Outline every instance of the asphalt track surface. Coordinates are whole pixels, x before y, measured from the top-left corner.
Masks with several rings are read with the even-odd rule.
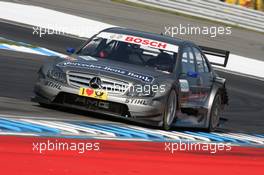
[[[61,109],[58,110],[43,108],[32,102],[30,102],[30,99],[33,95],[33,87],[37,77],[37,72],[40,66],[46,61],[48,61],[49,57],[23,53],[0,50],[0,114],[19,115],[34,117],[53,118],[65,120],[72,119],[100,122],[120,122],[124,123],[126,121],[113,119],[108,117],[90,113]],[[227,86],[230,100],[230,104],[224,113],[224,118],[229,120],[220,128],[230,131],[239,131],[264,134],[264,95],[263,91],[264,87],[264,82],[259,80],[251,79],[246,77],[220,72],[218,73],[227,79]],[[41,38],[32,35],[32,30],[29,28],[20,27],[12,25],[12,24],[0,23],[0,32],[2,37],[37,45],[65,53],[65,47],[77,47],[85,41],[63,36],[51,35]]]
[[[114,2],[110,0],[76,0],[72,1],[66,0],[26,0],[6,0],[6,1],[39,6],[87,18],[115,25],[148,31],[159,33],[165,32],[164,26],[178,26],[181,24],[185,26],[189,24],[192,26],[219,26],[212,22],[206,22],[208,21],[194,19],[187,17],[179,16],[157,11],[147,10],[142,8],[134,7]],[[259,59],[264,61],[264,34],[242,29],[232,28],[232,35],[220,35],[214,38],[203,35],[179,35],[177,37],[194,41],[196,44],[229,50],[231,53],[251,58]]]

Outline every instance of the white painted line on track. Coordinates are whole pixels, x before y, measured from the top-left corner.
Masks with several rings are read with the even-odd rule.
[[[236,72],[244,74],[246,74],[258,77],[264,77],[264,61],[257,60],[244,57],[232,54],[230,54],[229,57],[229,59],[226,67],[214,66],[215,67],[221,70],[233,71]],[[210,62],[210,56],[206,56],[209,60]]]
[[[128,126],[131,128],[137,129],[142,131],[149,132],[153,134],[157,134],[164,135],[170,138],[174,138],[178,140],[182,140],[181,139],[178,133],[170,132],[168,132],[160,130],[152,130],[139,127],[135,126]],[[194,139],[196,138],[200,140],[210,142],[211,140],[207,138],[198,136],[190,135],[191,134],[179,133],[184,135],[185,135],[185,136],[194,138]]]
[[[64,32],[81,37],[90,37],[94,34],[99,32],[101,30],[109,27],[113,27],[113,25],[108,24],[72,15],[44,8],[31,5],[25,5],[16,3],[8,2],[0,2],[0,18],[7,20],[14,21],[34,26],[42,27],[44,29],[51,29],[58,32]],[[33,28],[32,33],[33,35]]]
[[[78,131],[86,132],[86,134],[95,135],[99,135],[97,134],[104,136],[111,137],[115,137],[117,136],[113,133],[108,132],[100,130],[98,130],[90,128],[77,125],[71,124],[65,122],[57,121],[45,121],[37,120],[39,121],[27,119],[20,119],[21,121],[25,121],[30,123],[39,124],[39,125],[51,127],[59,129],[70,132],[70,133],[77,134],[82,134]]]
[[[260,140],[250,136],[251,137],[240,135],[242,134],[228,133],[214,133],[220,136],[224,136],[240,140],[245,140],[256,143],[260,144],[264,144],[263,141]]]
[[[27,47],[21,46],[11,45],[5,44],[1,44],[11,50],[22,52],[30,53],[35,54],[42,55],[46,55],[43,53],[39,52]]]
[[[193,141],[198,141],[193,137],[195,136],[191,136],[187,134],[175,131],[172,131],[174,134],[179,136],[179,137]],[[202,138],[198,136],[197,136],[196,138]],[[202,140],[205,138],[200,139]]]
[[[28,133],[24,132],[26,133],[19,132],[8,132],[4,131],[6,132],[0,132],[0,135],[9,135],[24,136],[40,136],[39,134],[31,133],[26,132]]]
[[[103,134],[109,136],[115,137],[116,135],[112,133],[103,131],[90,128],[77,125],[71,124],[64,122],[60,122],[58,121],[55,123],[60,124],[62,125],[60,126],[66,126],[66,127],[82,131],[93,134],[99,134],[97,133]]]

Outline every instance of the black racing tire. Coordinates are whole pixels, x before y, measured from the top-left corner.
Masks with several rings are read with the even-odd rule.
[[[167,98],[166,104],[165,107],[163,114],[163,124],[162,128],[165,130],[167,130],[171,129],[172,126],[174,121],[175,121],[177,109],[177,94],[175,90],[173,89],[172,89],[169,94]]]
[[[212,107],[210,113],[209,123],[208,130],[209,132],[214,131],[216,130],[217,126],[218,126],[220,121],[220,117],[222,113],[222,99],[220,94],[218,93],[217,93],[214,99]]]
[[[49,104],[39,102],[39,105],[42,107],[46,108],[50,108],[53,107]]]

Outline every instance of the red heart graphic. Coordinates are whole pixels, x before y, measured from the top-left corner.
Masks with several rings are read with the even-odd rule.
[[[94,92],[94,90],[92,89],[88,89],[90,88],[86,89],[86,94],[89,96],[93,94]]]

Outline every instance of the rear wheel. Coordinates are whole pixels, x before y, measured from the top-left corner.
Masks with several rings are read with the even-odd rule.
[[[177,105],[177,96],[175,90],[172,89],[168,97],[165,108],[163,115],[163,129],[168,130],[170,129],[174,121],[176,115]]]
[[[222,112],[222,103],[220,94],[217,94],[215,97],[212,107],[210,115],[210,120],[208,130],[210,131],[214,131],[217,127],[219,123],[221,114]]]

